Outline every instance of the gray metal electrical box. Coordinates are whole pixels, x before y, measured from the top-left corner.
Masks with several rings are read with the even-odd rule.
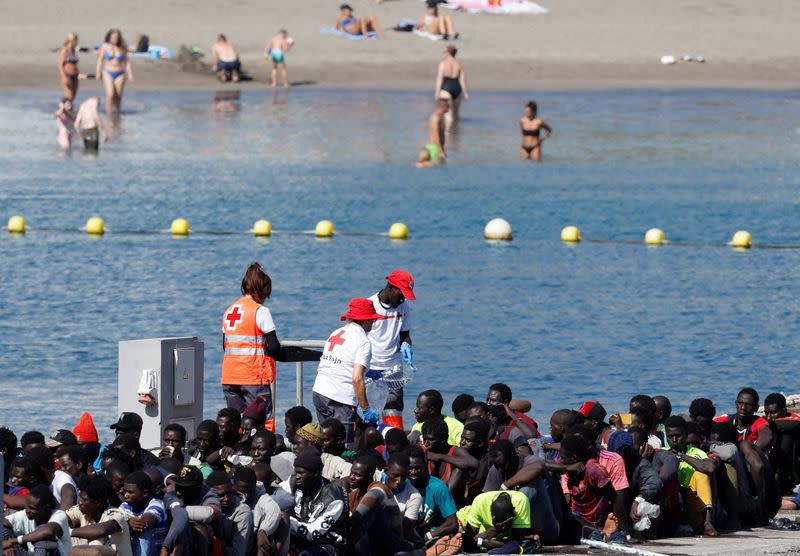
[[[164,428],[171,423],[178,423],[185,427],[189,438],[193,438],[195,430],[203,416],[204,343],[195,337],[163,338],[123,341],[119,343],[118,412],[135,412],[143,418],[143,426],[140,442],[143,449],[151,450],[161,445]],[[152,397],[140,396],[140,393],[150,393]]]

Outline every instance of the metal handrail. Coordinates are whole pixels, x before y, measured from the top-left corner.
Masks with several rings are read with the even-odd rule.
[[[319,349],[324,348],[326,340],[282,340],[280,345],[288,347],[298,347],[312,349]],[[303,361],[296,361],[296,406],[303,406],[303,378],[304,374],[303,365]],[[275,382],[272,382],[272,392],[273,400],[277,400]]]

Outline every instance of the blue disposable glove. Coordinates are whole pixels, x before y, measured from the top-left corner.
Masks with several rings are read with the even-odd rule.
[[[374,381],[378,380],[382,378],[382,374],[380,371],[374,370],[370,370],[365,373],[365,378],[368,378],[373,380]]]
[[[410,365],[413,363],[413,352],[412,347],[409,343],[403,342],[400,347],[400,351],[404,361]]]
[[[381,415],[377,411],[370,407],[362,411],[362,416],[364,421],[368,424],[376,424],[381,420]]]

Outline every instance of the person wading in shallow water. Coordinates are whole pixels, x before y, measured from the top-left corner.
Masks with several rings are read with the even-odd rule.
[[[428,143],[419,151],[419,158],[416,166],[419,168],[427,168],[445,163],[446,159],[446,154],[444,146],[445,142],[445,132],[444,117],[449,109],[450,102],[444,99],[438,99],[436,108],[428,120]]]
[[[241,287],[242,296],[225,310],[222,319],[223,345],[224,350],[221,383],[227,406],[241,412],[260,395],[267,402],[267,428],[274,431],[273,403],[270,386],[275,379],[275,357],[280,355],[281,349],[270,310],[262,303],[271,296],[272,282],[259,263],[253,262],[248,267],[242,280]]]

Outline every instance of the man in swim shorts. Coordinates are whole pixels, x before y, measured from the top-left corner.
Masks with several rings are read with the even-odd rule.
[[[92,96],[81,104],[73,124],[75,130],[79,132],[83,140],[86,151],[95,153],[99,151],[100,135],[100,130],[106,142],[108,139],[108,131],[104,122],[99,113],[99,97]]]
[[[223,82],[231,80],[237,83],[240,79],[241,65],[237,49],[229,42],[224,34],[219,34],[217,40],[211,47],[212,57],[212,64],[218,79]]]
[[[273,88],[277,86],[277,72],[280,68],[284,88],[289,86],[285,61],[285,55],[289,49],[293,46],[294,40],[289,38],[287,30],[281,29],[278,34],[270,40],[265,51],[265,58],[271,59],[273,66],[271,76],[271,85]]]

